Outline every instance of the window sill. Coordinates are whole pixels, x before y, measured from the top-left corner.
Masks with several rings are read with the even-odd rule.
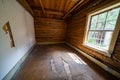
[[[100,53],[108,57],[111,57],[111,53],[110,55],[109,51],[98,48],[99,47],[92,46],[88,44],[83,44],[83,46],[84,46],[95,51]]]

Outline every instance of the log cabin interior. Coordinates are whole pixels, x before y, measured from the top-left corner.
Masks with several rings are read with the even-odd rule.
[[[119,80],[120,78],[120,0],[0,0],[0,80]]]

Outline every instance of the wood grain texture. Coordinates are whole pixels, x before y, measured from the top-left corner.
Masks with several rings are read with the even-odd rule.
[[[114,50],[114,54],[112,55],[113,59],[116,63],[120,64],[120,33],[119,31],[119,36],[118,36],[116,44]]]
[[[67,18],[70,13],[74,10],[82,3],[83,3],[84,0],[80,0],[77,4],[72,7],[63,17],[63,19]]]
[[[95,58],[105,64],[117,71],[120,72],[120,53],[119,55],[120,51],[120,37],[118,37],[114,51],[114,52],[111,58],[108,57],[103,55],[104,54],[99,53],[84,46],[83,43],[84,35],[86,26],[87,14],[92,11],[96,9],[100,8],[100,7],[112,2],[114,1],[111,0],[103,0],[102,2],[98,3],[96,1],[97,5],[93,5],[91,6],[93,7],[88,7],[92,5],[91,4],[85,6],[85,8],[81,9],[80,13],[72,18],[69,19],[67,26],[68,26],[67,31],[67,36],[66,41],[70,43],[80,49],[85,52],[89,55]]]
[[[37,17],[47,18],[56,19],[64,19],[70,16],[73,11],[74,10],[78,7],[80,7],[87,3],[87,2],[91,0],[26,0],[32,9],[34,13],[34,16]],[[41,15],[37,15],[38,13],[39,11],[39,14],[43,14]]]
[[[67,13],[68,16],[69,14],[67,12],[71,13],[69,11],[76,5],[77,5],[78,2],[82,0],[26,0],[32,9],[34,11],[35,11],[34,14],[35,18],[36,16],[39,17],[49,18],[56,19],[63,19],[63,16]],[[39,14],[38,16],[36,12],[36,11],[34,10],[38,10]]]
[[[113,76],[109,73],[105,71],[97,65],[89,60],[87,58],[80,54],[72,48],[64,44],[56,44],[54,45],[36,45],[32,52],[29,55],[25,61],[21,66],[14,76],[11,80],[118,80],[117,78]],[[77,55],[78,54],[80,55]]]
[[[62,20],[48,19],[39,18],[35,18],[35,30],[36,40],[38,43],[43,42],[59,42],[64,41],[66,30],[66,25],[64,21]]]

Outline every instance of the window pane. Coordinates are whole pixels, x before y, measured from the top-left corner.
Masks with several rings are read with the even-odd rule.
[[[97,39],[101,39],[102,35],[102,32],[98,32],[97,37]]]
[[[112,20],[117,20],[119,14],[120,8],[116,8],[118,9],[114,9],[108,12],[107,21]]]
[[[96,23],[97,21],[98,15],[94,16],[93,15],[91,23]]]
[[[101,31],[99,32],[96,31],[95,34],[96,32],[95,41],[94,45],[99,46],[101,45],[101,41],[102,33]]]
[[[91,44],[98,46],[100,46],[101,45],[102,35],[103,32],[99,31],[101,32],[97,31],[90,31],[88,37],[88,43]]]
[[[108,49],[112,35],[112,32],[109,31],[105,32],[99,32],[95,31],[95,32],[90,31],[89,34],[88,38],[88,42],[86,43],[90,44],[95,45],[99,47],[101,47],[105,49]]]
[[[116,23],[116,21],[107,21],[105,26],[105,30],[114,30]]]
[[[98,22],[96,30],[103,30],[104,26],[105,26],[105,22]]]
[[[93,44],[94,42],[94,32],[90,31],[88,37],[88,42],[89,44]]]
[[[96,23],[92,23],[90,27],[90,30],[95,30],[96,28]]]
[[[107,12],[101,14],[99,14],[99,17],[98,22],[100,22],[103,21],[101,22],[105,21],[107,14]]]
[[[98,38],[98,32],[95,32],[95,36],[94,40],[95,38],[94,45],[97,45],[97,40],[98,42],[97,36]]]
[[[112,32],[105,32],[104,39],[103,45],[102,43],[103,48],[108,49],[111,39],[112,35]]]

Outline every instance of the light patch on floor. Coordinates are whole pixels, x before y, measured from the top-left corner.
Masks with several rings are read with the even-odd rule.
[[[63,62],[65,71],[66,71],[68,79],[66,80],[72,80],[72,76],[70,71],[69,64],[64,61]]]
[[[71,53],[68,53],[68,54],[75,62],[79,64],[83,64],[86,65],[86,63],[79,57],[75,54]]]
[[[83,56],[81,55],[77,56],[78,53],[73,49],[72,49],[69,47],[62,44],[57,44],[59,45],[36,45],[35,49],[33,50],[27,58],[24,63],[16,73],[11,80],[118,80],[115,77],[109,74],[105,71],[103,71],[100,67],[96,67],[97,65],[93,63],[89,60]],[[85,64],[84,60],[87,61]],[[86,65],[89,63],[91,65]]]
[[[51,59],[51,68],[54,73],[57,74],[57,72],[55,68],[55,64],[53,59]]]

